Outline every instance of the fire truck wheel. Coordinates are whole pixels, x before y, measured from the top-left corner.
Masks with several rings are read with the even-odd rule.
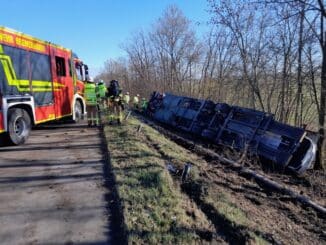
[[[31,129],[31,120],[29,115],[25,110],[18,108],[11,108],[13,109],[9,109],[8,113],[9,117],[8,122],[8,128],[9,138],[12,144],[17,145],[22,144],[26,141],[29,136]]]
[[[82,106],[80,102],[78,101],[76,101],[74,108],[74,113],[75,117],[74,122],[77,123],[82,119]]]

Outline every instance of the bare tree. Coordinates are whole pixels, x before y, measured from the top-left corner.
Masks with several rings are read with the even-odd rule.
[[[180,92],[184,92],[184,82],[188,80],[193,63],[199,58],[199,51],[200,47],[196,39],[194,31],[190,27],[190,22],[183,14],[180,9],[173,5],[167,8],[162,17],[158,19],[151,34],[153,45],[157,51],[158,62],[163,74],[162,74],[165,79],[167,79],[169,89],[173,91]]]
[[[142,31],[132,36],[131,40],[127,44],[123,45],[124,50],[127,52],[129,60],[130,68],[133,72],[133,79],[138,81],[140,87],[144,88],[144,84],[146,84],[146,87],[149,91],[156,87],[155,64],[155,60],[156,60],[152,46],[151,40],[149,39],[148,35]],[[143,92],[148,92],[147,90]]]
[[[320,99],[319,112],[319,130],[320,138],[318,142],[318,154],[316,168],[325,169],[326,167],[326,150],[325,129],[325,125],[326,103],[326,32],[324,28],[324,23],[326,16],[325,4],[322,0],[318,0],[317,8],[320,15],[320,31],[318,37],[320,45],[322,52],[322,59],[321,82]]]
[[[261,56],[266,46],[264,35],[266,34],[266,18],[262,15],[256,15],[256,13],[246,1],[239,0],[233,1],[224,0],[220,1],[213,0],[209,0],[213,16],[212,22],[217,25],[222,25],[228,28],[231,32],[238,48],[241,64],[242,62],[242,73],[249,86],[249,106],[253,108],[256,106],[255,101],[258,100],[259,107],[263,110],[265,108],[262,97],[258,79]]]
[[[225,90],[229,90],[230,86],[227,86],[233,84],[231,77],[235,66],[233,56],[235,53],[234,41],[231,35],[222,28],[217,28],[213,27],[206,38],[203,40],[206,45],[204,49],[203,59],[201,69],[201,75],[199,91],[199,95],[205,98],[222,101],[228,101],[227,93],[225,93]]]
[[[103,71],[98,75],[96,79],[102,79],[107,83],[112,80],[120,80],[123,85],[127,85],[129,80],[128,75],[127,60],[123,58],[120,58],[116,60],[110,59],[105,62]]]
[[[313,33],[319,44],[322,56],[321,61],[321,71],[320,80],[321,80],[319,100],[317,95],[314,96],[317,103],[318,115],[319,138],[318,145],[318,152],[315,167],[319,169],[326,169],[326,164],[325,127],[326,101],[326,33],[324,28],[324,24],[326,17],[325,3],[321,0],[286,0],[284,1],[274,0],[265,2],[285,8],[289,6],[293,9],[292,14],[286,18],[291,18],[296,16],[300,16],[299,44],[298,49],[299,56],[298,63],[298,69],[297,76],[298,82],[296,114],[296,122],[303,120],[298,120],[300,114],[302,115],[303,102],[302,89],[302,64],[301,62],[303,46],[302,34],[304,21],[309,27],[309,31]],[[314,88],[314,93],[319,92],[315,85]],[[319,25],[315,24],[319,22]]]
[[[283,122],[298,125],[310,123],[309,128],[319,130],[320,138],[318,145],[318,157],[316,167],[321,168],[325,150],[326,68],[326,35],[324,27],[325,15],[325,3],[321,0],[267,0],[263,2],[240,0],[208,0],[210,6],[212,19],[210,32],[199,41],[190,22],[177,6],[169,6],[153,25],[150,31],[141,31],[132,36],[123,46],[128,58],[124,60],[108,61],[101,76],[107,80],[114,78],[120,79],[126,88],[132,92],[148,96],[153,90],[157,90],[221,101],[260,109],[275,114],[276,118]]]

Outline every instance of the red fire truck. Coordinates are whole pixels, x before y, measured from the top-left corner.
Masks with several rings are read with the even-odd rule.
[[[1,136],[6,135],[0,139],[5,139],[16,145],[24,143],[28,138],[32,126],[49,121],[70,117],[72,120],[77,121],[86,113],[85,101],[83,97],[84,83],[88,74],[88,67],[70,50],[62,47],[1,26],[0,27],[0,132]]]

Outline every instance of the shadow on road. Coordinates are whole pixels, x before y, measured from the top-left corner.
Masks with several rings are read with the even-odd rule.
[[[43,187],[50,190],[55,189],[69,188],[77,183],[84,183],[96,184],[101,183],[104,203],[104,206],[89,206],[88,202],[85,207],[72,208],[77,214],[79,221],[83,223],[92,218],[93,210],[98,209],[102,209],[107,216],[107,224],[105,230],[106,241],[89,241],[77,243],[71,241],[71,244],[126,244],[126,237],[124,229],[124,223],[120,201],[112,173],[106,139],[104,133],[103,128],[91,128],[85,131],[86,125],[78,124],[51,124],[43,125],[34,129],[29,140],[25,145],[15,146],[0,147],[0,195],[9,196],[17,191],[24,192],[24,188],[32,193]],[[45,215],[51,219],[70,212],[70,209],[50,207],[47,209],[39,209],[35,204],[35,209],[24,207],[16,210],[10,209],[10,200],[6,208],[7,212],[1,213],[0,217],[12,217],[22,215],[28,213],[36,217]],[[84,156],[76,157],[68,152],[77,151],[82,152],[87,151],[95,152],[96,156]],[[77,194],[88,196],[87,192]],[[66,135],[67,132],[72,135]],[[23,203],[25,200],[19,200]],[[77,205],[83,205],[82,202]],[[0,238],[6,238],[1,235]]]

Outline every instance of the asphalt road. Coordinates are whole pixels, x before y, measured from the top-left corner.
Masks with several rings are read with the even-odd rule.
[[[66,124],[62,125],[49,125],[33,131],[26,145],[11,147],[0,147],[0,244],[106,244],[110,242],[110,217],[107,197],[110,190],[105,186],[104,161],[102,156],[100,135],[98,128],[88,128],[84,125]]]

